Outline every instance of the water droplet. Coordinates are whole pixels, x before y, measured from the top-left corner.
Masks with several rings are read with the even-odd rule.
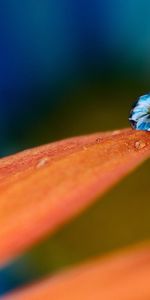
[[[120,130],[116,130],[112,132],[112,135],[116,135],[120,133]]]
[[[85,146],[83,146],[83,150],[87,150],[87,147]]]
[[[36,167],[38,168],[42,167],[48,162],[49,158],[47,157],[45,157],[40,160],[39,161]]]
[[[72,144],[73,145],[69,145],[65,146],[63,150],[66,151],[64,150],[69,150],[73,149],[74,145]]]
[[[139,150],[142,149],[146,146],[145,142],[144,142],[140,140],[136,142],[135,143],[136,150],[137,149]]]
[[[137,130],[139,130],[150,131],[150,94],[147,94],[142,96],[134,103],[130,112],[129,119],[129,121],[131,125],[131,127]]]
[[[99,143],[101,142],[101,138],[97,137],[99,138],[96,138],[96,143],[100,144]]]

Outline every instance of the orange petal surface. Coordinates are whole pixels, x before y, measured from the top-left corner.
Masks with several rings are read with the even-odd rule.
[[[88,136],[74,138],[29,150],[0,160],[0,264],[4,263],[23,251],[30,245],[46,234],[51,233],[55,230],[62,224],[80,212],[96,198],[106,191],[111,186],[132,170],[150,155],[150,134],[146,132],[135,131],[130,129],[106,133],[99,133]]]
[[[145,246],[141,246],[138,248],[128,250],[100,259],[94,261],[75,268],[55,276],[40,283],[25,288],[7,297],[4,297],[4,300],[40,300],[42,299],[47,300],[51,299],[52,300],[100,300],[146,300],[150,299],[150,245]]]

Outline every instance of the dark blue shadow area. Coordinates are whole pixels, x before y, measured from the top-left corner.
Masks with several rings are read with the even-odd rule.
[[[14,263],[9,265],[5,268],[4,269],[0,269],[0,296],[1,296],[10,291],[16,288],[17,287],[22,285],[28,281],[28,279],[25,272],[23,272],[23,267],[25,266],[21,264],[21,262],[18,263]]]

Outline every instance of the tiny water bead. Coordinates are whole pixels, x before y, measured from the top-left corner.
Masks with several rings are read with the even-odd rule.
[[[133,105],[131,111],[130,110],[129,120],[132,127],[133,128],[137,130],[139,130],[150,131],[150,93],[145,95],[144,95],[140,97],[139,98]]]

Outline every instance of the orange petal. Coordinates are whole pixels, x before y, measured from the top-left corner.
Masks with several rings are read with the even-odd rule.
[[[20,253],[44,235],[44,234],[53,232],[56,228],[81,211],[88,205],[98,196],[100,195],[150,155],[150,136],[148,132],[143,132],[128,129],[104,134],[99,133],[89,136],[74,138],[33,149],[0,160],[0,262],[1,264]]]
[[[6,300],[40,300],[42,299],[47,300],[51,299],[52,300],[94,300],[135,300],[146,300],[150,299],[150,245],[143,246],[125,251],[123,251],[117,254],[106,257],[102,259],[98,259],[94,261],[65,272],[39,283],[21,290],[3,299]]]

